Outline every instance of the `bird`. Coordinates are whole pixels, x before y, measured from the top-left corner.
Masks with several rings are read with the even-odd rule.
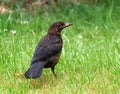
[[[30,66],[27,71],[26,71],[24,75],[26,78],[30,78],[35,79],[40,77],[42,73],[44,67],[45,68],[51,68],[51,70],[54,76],[56,77],[56,74],[54,70],[55,70],[55,67],[59,60],[61,53],[63,45],[63,41],[62,39],[61,32],[63,29],[72,25],[72,23],[64,22],[55,22],[49,27],[48,32],[43,38],[42,37],[35,49],[31,62]]]

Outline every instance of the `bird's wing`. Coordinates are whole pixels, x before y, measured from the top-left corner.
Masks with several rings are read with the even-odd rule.
[[[55,42],[52,42],[56,40],[45,40],[43,39],[38,45],[36,48],[31,62],[34,63],[37,61],[41,61],[39,60],[44,61],[53,56],[60,52],[62,48],[62,43],[61,45],[60,41],[53,43]]]

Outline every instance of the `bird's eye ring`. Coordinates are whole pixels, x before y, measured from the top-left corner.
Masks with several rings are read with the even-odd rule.
[[[63,25],[59,24],[58,27],[61,27]]]

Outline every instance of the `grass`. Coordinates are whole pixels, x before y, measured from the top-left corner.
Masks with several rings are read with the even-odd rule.
[[[45,13],[44,15],[39,12],[35,14],[18,13],[6,14],[0,15],[0,74],[0,90],[1,94],[119,94],[120,92],[120,19],[120,9],[119,5],[115,5],[114,2],[109,6],[101,6],[103,5],[94,6],[82,4],[72,7],[74,6],[65,7],[64,11],[61,9],[54,8],[54,12],[49,11],[47,15]],[[38,79],[34,80],[30,79],[29,80],[24,78],[23,75],[29,66],[30,62],[34,49],[38,42],[40,38],[44,36],[47,32],[49,25],[55,21],[68,21],[73,23],[73,26],[68,28],[64,29],[62,33],[64,44],[64,46],[60,60],[56,67],[56,73],[58,78],[56,80],[49,69],[44,69],[42,76]],[[12,34],[13,31],[16,31],[16,35]]]

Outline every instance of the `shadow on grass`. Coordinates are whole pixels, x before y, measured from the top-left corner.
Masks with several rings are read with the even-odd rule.
[[[43,73],[40,78],[34,79],[27,79],[24,77],[24,73],[15,73],[15,79],[18,80],[22,80],[22,84],[23,82],[24,84],[29,86],[29,89],[40,89],[44,88],[44,89],[48,87],[55,87],[59,85],[60,82],[61,84],[61,81],[60,76],[61,78],[60,74],[58,74],[56,79],[53,75],[54,74],[45,74]]]

